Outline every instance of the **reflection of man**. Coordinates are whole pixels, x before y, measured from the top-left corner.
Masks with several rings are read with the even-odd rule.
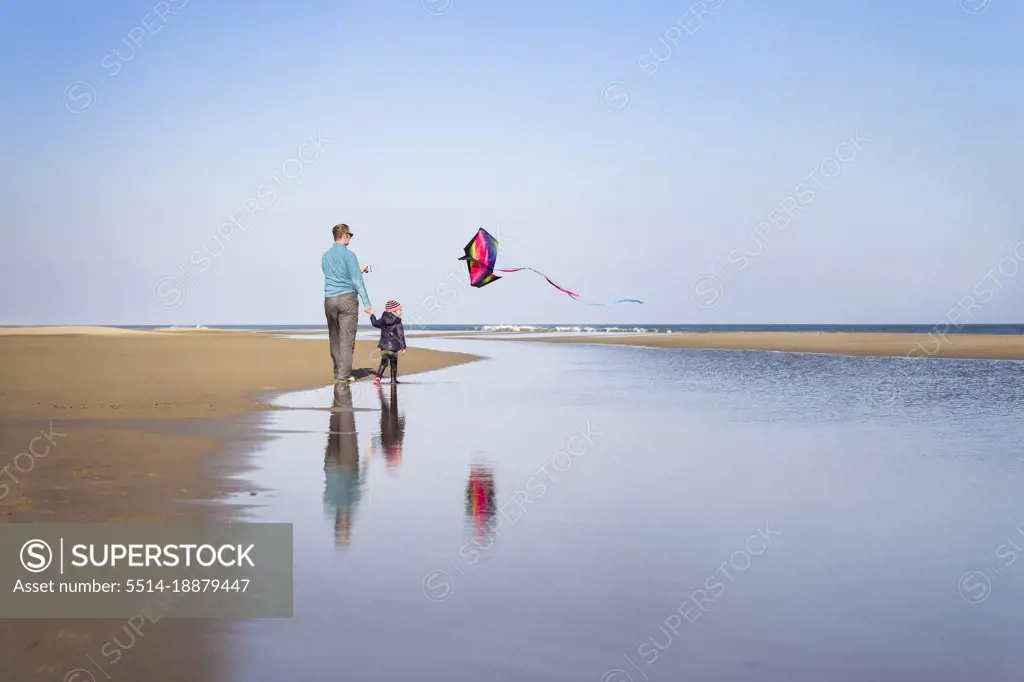
[[[351,373],[358,319],[358,299],[362,300],[366,313],[372,315],[373,311],[363,280],[362,274],[369,271],[368,266],[360,267],[357,256],[348,247],[354,235],[347,224],[339,224],[333,227],[334,245],[322,255],[322,268],[325,284],[325,309],[335,381],[354,381]]]
[[[325,479],[324,502],[335,518],[336,545],[340,547],[349,545],[352,519],[360,498],[365,474],[361,472],[351,389],[347,383],[335,383],[334,388],[334,398],[325,453]]]

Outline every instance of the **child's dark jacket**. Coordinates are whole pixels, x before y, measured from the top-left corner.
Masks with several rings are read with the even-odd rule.
[[[385,312],[379,319],[374,315],[369,316],[372,325],[381,330],[380,340],[378,344],[378,349],[396,352],[406,349],[406,344],[404,332],[404,327],[401,318],[389,312]]]

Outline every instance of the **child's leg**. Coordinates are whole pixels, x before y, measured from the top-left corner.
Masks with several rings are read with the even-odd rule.
[[[397,373],[398,357],[397,353],[393,353],[390,357],[390,361],[391,379],[392,383],[397,383]]]
[[[377,378],[382,378],[384,371],[388,364],[388,355],[386,351],[381,353],[381,358],[379,367],[377,371]]]

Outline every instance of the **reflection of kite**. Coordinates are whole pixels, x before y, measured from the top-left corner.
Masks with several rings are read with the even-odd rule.
[[[471,468],[470,476],[466,490],[466,512],[474,527],[477,538],[482,538],[489,532],[496,512],[495,501],[495,488],[493,472],[491,467],[483,463],[476,463]]]
[[[497,258],[498,241],[482,227],[464,248],[465,255],[458,260],[466,260],[471,286],[479,288],[501,278],[494,272],[510,273],[524,270],[528,270],[545,278],[550,284],[575,300],[580,300],[579,294],[562,287],[540,272],[532,268],[526,267],[503,269],[494,268]],[[643,304],[643,301],[636,299],[619,299],[604,303],[588,303],[588,305],[605,306],[628,302]]]

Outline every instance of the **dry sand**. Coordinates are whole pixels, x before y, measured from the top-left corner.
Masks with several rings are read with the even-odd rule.
[[[592,334],[549,338],[524,338],[517,341],[556,343],[575,343],[625,345],[672,348],[764,350],[860,356],[903,356],[976,359],[1024,359],[1024,335],[947,334],[846,333],[760,332],[721,332],[706,333],[642,334],[606,337],[596,333]]]
[[[0,505],[0,522],[161,522],[202,523],[221,513],[186,501],[212,499],[237,488],[217,473],[237,473],[244,463],[223,454],[221,439],[203,434],[198,425],[233,421],[194,418],[230,416],[267,407],[259,398],[263,392],[307,389],[332,383],[332,368],[326,339],[282,339],[255,332],[211,332],[207,330],[143,331],[84,327],[0,328]],[[141,637],[126,629],[125,620],[0,620],[0,680],[62,680],[77,668],[90,670],[95,679],[105,679],[88,657],[106,664],[113,679],[214,681],[226,678],[212,636],[226,627],[210,621],[166,620],[146,625]],[[473,361],[477,356],[412,348],[399,359],[402,375]],[[358,341],[354,366],[375,369],[379,359],[373,341]],[[122,645],[130,642],[135,641],[112,668],[100,649],[115,636]],[[36,440],[37,456],[21,455],[41,432],[51,440]],[[231,440],[253,437],[236,429]],[[76,682],[91,678],[79,673]]]
[[[80,418],[173,418],[215,416],[265,408],[256,395],[264,391],[300,390],[332,383],[332,369],[327,340],[277,338],[258,332],[150,331],[68,328],[66,332],[8,329],[0,331],[0,413],[6,418],[71,419]],[[400,374],[405,375],[472,361],[478,356],[411,348],[399,358]],[[354,366],[375,370],[380,359],[373,341],[357,341]]]

